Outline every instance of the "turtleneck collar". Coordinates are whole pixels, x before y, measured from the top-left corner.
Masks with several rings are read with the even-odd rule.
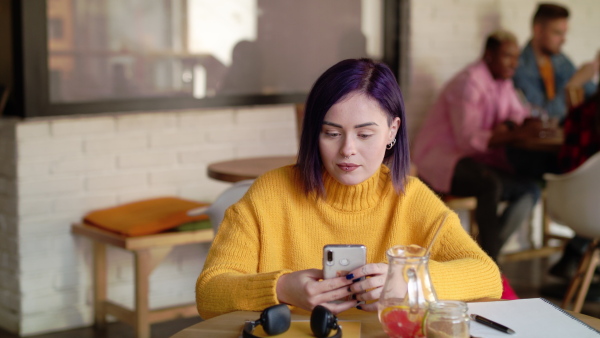
[[[391,191],[393,192],[393,188],[391,184],[387,184],[389,177],[390,170],[386,165],[381,166],[372,177],[357,185],[343,185],[336,180],[325,171],[324,178],[324,184],[326,195],[325,202],[335,209],[348,212],[359,211],[371,208],[378,204],[382,197],[383,197]]]

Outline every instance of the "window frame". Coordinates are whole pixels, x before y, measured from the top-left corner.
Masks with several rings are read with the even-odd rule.
[[[14,63],[13,67],[15,88],[14,99],[16,106],[14,114],[23,117],[34,117],[124,112],[131,111],[158,111],[162,110],[261,105],[304,102],[308,93],[304,92],[269,95],[260,94],[211,97],[198,99],[191,97],[168,97],[121,99],[67,103],[51,103],[49,94],[48,43],[48,21],[45,0],[27,1],[13,0],[13,45]],[[383,0],[384,14],[383,40],[384,52],[383,60],[397,75],[400,68],[400,34],[401,2],[406,0]]]

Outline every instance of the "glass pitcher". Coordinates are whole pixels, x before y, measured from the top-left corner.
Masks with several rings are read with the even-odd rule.
[[[387,250],[388,264],[388,272],[378,304],[379,319],[385,332],[392,338],[419,337],[425,337],[423,330],[424,315],[430,303],[438,300],[431,281],[428,266],[429,255],[425,255],[426,249],[416,245],[405,246],[398,245]]]

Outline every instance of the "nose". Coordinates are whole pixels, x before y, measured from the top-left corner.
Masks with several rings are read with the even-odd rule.
[[[349,157],[355,154],[356,152],[354,140],[350,137],[345,137],[343,141],[342,145],[340,149],[340,155],[343,157]]]

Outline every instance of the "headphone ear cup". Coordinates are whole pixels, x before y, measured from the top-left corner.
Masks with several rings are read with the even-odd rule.
[[[269,335],[277,335],[287,331],[289,329],[291,322],[291,314],[288,306],[284,304],[277,304],[279,305],[272,306],[266,309],[262,312],[259,320],[262,327],[265,332]]]
[[[328,337],[332,329],[337,329],[337,318],[326,308],[318,304],[313,310],[311,314],[310,324],[313,334],[318,338],[324,338]]]

